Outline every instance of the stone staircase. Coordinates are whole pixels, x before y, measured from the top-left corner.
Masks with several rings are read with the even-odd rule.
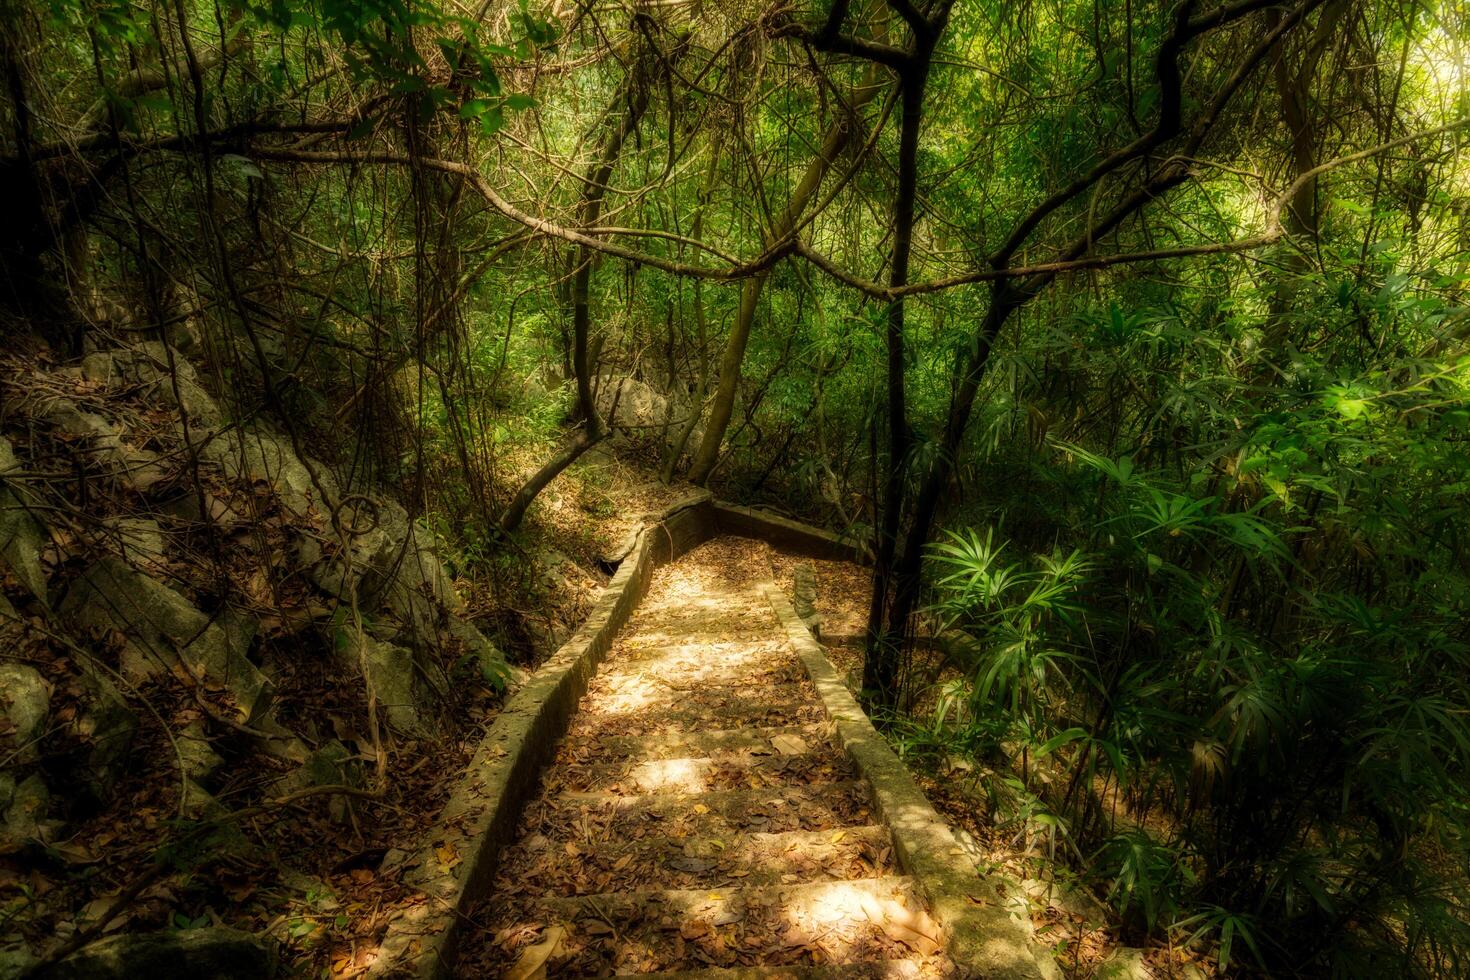
[[[954,975],[939,927],[927,912],[913,881],[900,872],[893,841],[848,755],[830,740],[827,712],[766,597],[757,588],[765,569],[744,567],[739,546],[723,538],[699,548],[702,560],[664,566],[590,687],[536,798],[527,805],[515,842],[503,854],[487,901],[475,910],[455,970],[461,976],[929,977]]]

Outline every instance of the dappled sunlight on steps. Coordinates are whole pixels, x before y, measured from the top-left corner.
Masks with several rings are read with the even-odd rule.
[[[551,976],[645,975],[725,977],[937,977],[954,972],[941,947],[939,929],[896,864],[890,832],[879,821],[848,757],[827,738],[823,705],[757,584],[768,573],[764,557],[752,543],[721,538],[656,573],[651,593],[624,630],[586,697],[503,859],[488,900],[477,909],[459,961],[459,976],[490,976],[543,965]]]

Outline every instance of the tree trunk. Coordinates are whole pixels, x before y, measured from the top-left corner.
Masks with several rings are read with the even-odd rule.
[[[578,432],[569,446],[539,469],[519,490],[499,522],[500,531],[508,533],[517,529],[532,501],[551,481],[609,433],[596,408],[591,385],[592,373],[589,354],[590,318],[590,279],[596,253],[590,245],[580,244],[575,252],[570,291],[573,325],[572,367],[576,386]],[[687,37],[666,58],[648,50],[630,72],[611,103],[609,115],[626,105],[618,123],[607,133],[596,160],[587,174],[578,216],[582,227],[591,229],[597,226],[608,183],[626,142],[636,130],[648,106],[652,89],[650,73],[660,62],[672,66],[688,48]]]
[[[731,419],[741,376],[742,363],[762,291],[770,272],[763,271],[745,280],[741,288],[740,304],[722,356],[716,394],[702,438],[689,471],[689,481],[701,485],[707,482],[717,463],[722,442]],[[818,154],[812,159],[788,202],[770,229],[766,244],[785,238],[793,231],[831,166],[857,130],[856,113],[871,100],[881,88],[881,73],[877,65],[866,71],[862,84],[854,93],[849,106],[851,113],[835,120],[828,129]]]
[[[900,639],[919,598],[924,547],[929,539],[942,495],[948,487],[980,386],[986,372],[995,339],[1007,321],[1030,297],[1013,289],[1002,279],[992,286],[989,308],[973,347],[957,372],[955,395],[939,452],[935,453],[920,482],[914,501],[907,535],[893,574],[893,598],[888,611],[887,628]]]
[[[709,368],[707,354],[707,324],[701,279],[693,282],[693,303],[700,362],[699,380],[695,395],[690,402],[688,417],[680,427],[678,434],[667,451],[667,456],[661,472],[661,481],[666,484],[672,482],[683,454],[702,413],[709,386]],[[699,200],[699,205],[692,222],[690,237],[698,241],[702,233],[705,215],[718,177],[718,166],[721,150],[721,138],[717,131],[712,148],[709,166]]]
[[[912,442],[906,411],[905,368],[905,299],[899,295],[888,306],[886,331],[887,357],[888,456],[875,556],[864,659],[863,692],[871,706],[890,707],[897,703],[899,655],[908,618],[884,620],[884,613],[893,585],[893,564],[905,503],[905,475]],[[914,33],[912,50],[900,75],[901,103],[898,186],[894,207],[894,240],[888,285],[895,290],[908,284],[917,196],[917,158],[924,95],[932,63],[933,51],[947,23],[948,6],[942,7],[936,21],[910,22]]]

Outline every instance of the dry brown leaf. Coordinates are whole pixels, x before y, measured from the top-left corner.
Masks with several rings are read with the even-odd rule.
[[[784,733],[771,737],[771,744],[781,755],[798,755],[805,754],[809,751],[809,747],[805,740],[794,734]]]
[[[541,942],[525,948],[504,975],[504,980],[535,980],[546,977],[546,963],[558,954],[568,934],[564,926],[552,924],[543,933]]]
[[[931,956],[938,952],[942,947],[937,926],[925,912],[913,910],[894,900],[884,900],[868,894],[861,894],[860,899],[865,915],[890,938],[904,944],[922,955]]]

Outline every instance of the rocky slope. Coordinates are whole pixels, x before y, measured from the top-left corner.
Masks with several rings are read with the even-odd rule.
[[[62,955],[114,933],[240,925],[308,946],[319,920],[346,901],[352,885],[374,887],[376,859],[401,835],[410,834],[436,776],[516,672],[470,618],[446,564],[445,544],[380,489],[351,480],[305,449],[299,438],[260,417],[237,417],[196,372],[189,336],[95,349],[66,359],[38,343],[20,343],[0,358],[0,977],[61,959]],[[90,950],[137,970],[127,939]],[[243,934],[221,934],[228,941],[255,943]]]

